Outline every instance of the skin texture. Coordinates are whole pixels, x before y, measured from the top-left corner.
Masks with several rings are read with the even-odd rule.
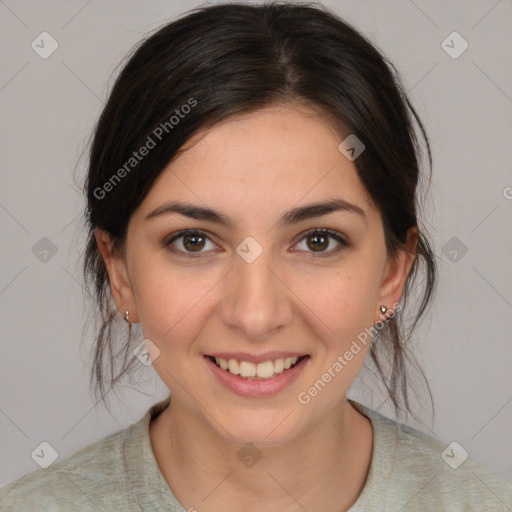
[[[162,172],[129,223],[125,257],[114,255],[108,234],[98,229],[95,236],[108,269],[113,299],[122,316],[128,308],[131,322],[140,322],[144,337],[159,347],[160,355],[152,364],[172,394],[171,404],[150,426],[152,447],[164,477],[182,506],[200,511],[266,511],[345,510],[358,498],[367,477],[372,449],[372,424],[346,401],[346,391],[360,370],[369,347],[365,346],[307,406],[300,403],[296,395],[310,388],[364,330],[383,318],[379,305],[390,307],[400,300],[414,256],[403,250],[392,260],[386,252],[381,215],[363,187],[354,165],[337,148],[344,138],[316,111],[304,106],[275,105],[253,113],[233,117],[193,137],[185,150]],[[215,378],[202,357],[206,353],[243,351],[256,354],[277,350],[297,352],[311,355],[307,364],[293,384],[273,396],[262,398],[241,397],[228,390]],[[362,208],[366,218],[345,210],[282,227],[276,221],[290,208],[340,197]],[[175,214],[145,220],[146,215],[171,199],[217,209],[234,220],[232,228]],[[196,258],[179,257],[162,244],[182,229],[200,229],[210,237],[184,245],[184,237],[172,242],[176,250],[201,255]],[[256,260],[248,264],[235,250],[248,235],[254,238],[264,250]],[[320,239],[319,250],[309,229],[331,228],[350,241],[351,245],[334,254],[339,244],[334,238]],[[257,447],[262,458],[251,468],[242,464],[236,453],[249,441]],[[413,251],[417,242],[417,229],[410,228],[408,246]]]

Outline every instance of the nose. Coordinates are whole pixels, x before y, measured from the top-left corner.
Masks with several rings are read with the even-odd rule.
[[[286,326],[291,320],[293,311],[292,302],[293,295],[279,271],[279,265],[274,261],[271,251],[263,251],[252,263],[237,255],[234,256],[234,266],[229,273],[225,284],[224,295],[220,311],[222,321],[228,328],[240,330],[239,335],[252,340],[262,340],[271,336],[278,330]]]

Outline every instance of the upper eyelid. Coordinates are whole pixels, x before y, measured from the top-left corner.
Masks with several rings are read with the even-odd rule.
[[[211,242],[215,243],[212,238],[212,234],[207,231],[200,229],[185,229],[174,233],[168,237],[164,238],[164,246],[171,243],[189,234],[196,234],[205,235]]]

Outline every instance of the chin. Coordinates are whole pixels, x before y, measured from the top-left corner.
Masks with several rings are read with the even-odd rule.
[[[253,411],[250,413],[241,412],[239,416],[235,415],[230,415],[230,417],[220,421],[221,425],[230,425],[224,430],[216,423],[211,425],[217,432],[220,436],[230,443],[243,446],[249,443],[261,448],[274,447],[283,445],[293,440],[297,435],[299,430],[299,426],[289,421],[294,414],[289,411],[276,413],[272,412],[265,413],[261,411]]]

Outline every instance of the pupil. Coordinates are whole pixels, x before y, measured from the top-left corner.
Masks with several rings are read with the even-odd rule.
[[[313,247],[324,249],[325,249],[328,244],[327,237],[323,235],[311,235],[310,239],[314,241],[313,243]],[[319,239],[323,239],[324,243],[323,244],[321,243],[319,244],[317,243]],[[325,243],[327,240],[327,244]]]
[[[185,235],[184,240],[184,244],[187,249],[192,249],[197,248],[201,249],[202,247],[201,243],[197,244],[197,240],[201,240],[204,238],[200,235]],[[196,241],[195,243],[194,241],[190,247],[189,243],[191,239]],[[204,244],[204,239],[203,242]]]

